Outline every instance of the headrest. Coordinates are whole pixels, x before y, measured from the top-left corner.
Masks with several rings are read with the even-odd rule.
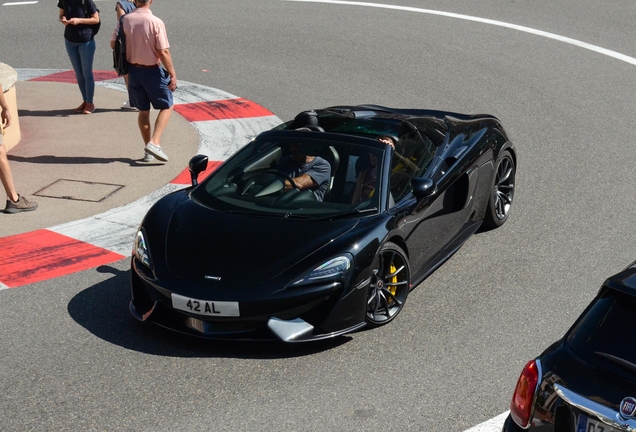
[[[304,127],[315,127],[319,126],[318,119],[318,115],[315,110],[306,111],[302,112],[297,115],[292,123],[287,129],[298,129]]]

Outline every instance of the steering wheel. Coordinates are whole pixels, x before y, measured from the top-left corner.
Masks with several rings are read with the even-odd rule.
[[[300,188],[296,185],[291,176],[279,170],[275,169],[270,169],[263,172],[265,173],[274,175],[284,179],[285,180],[289,181],[293,189],[300,191]]]

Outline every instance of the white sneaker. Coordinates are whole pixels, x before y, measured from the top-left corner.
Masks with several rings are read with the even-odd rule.
[[[143,160],[143,162],[148,163],[153,162],[156,160],[154,156],[148,153],[145,153]]]
[[[122,110],[126,110],[137,111],[139,110],[137,108],[130,105],[130,101],[128,99],[121,107]]]
[[[168,157],[162,150],[160,146],[158,146],[151,142],[150,142],[146,144],[145,148],[145,152],[153,156],[160,161],[164,162],[168,162]]]

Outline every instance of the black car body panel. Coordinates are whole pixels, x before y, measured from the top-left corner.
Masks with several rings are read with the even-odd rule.
[[[166,247],[167,253],[167,266],[175,276],[186,279],[202,279],[206,275],[223,275],[223,285],[229,288],[261,285],[293,266],[300,257],[307,257],[355,227],[357,220],[347,219],[312,224],[312,230],[307,230],[307,222],[303,220],[288,220],[282,224],[279,218],[264,217],[257,220],[252,216],[220,212],[208,208],[193,200],[189,200],[180,204],[173,214],[168,230]],[[245,262],[249,262],[259,272],[245,272]],[[293,239],[295,244],[293,248],[286,246],[285,239]],[[201,254],[199,248],[193,248],[194,243],[206,248],[206,254]],[[206,227],[206,229],[194,230],[190,227]],[[227,251],[240,251],[238,256]],[[215,220],[214,225],[209,225],[209,220]]]
[[[509,415],[502,430],[509,432],[527,430],[534,431],[576,432],[583,431],[636,431],[636,399],[630,409],[630,398],[636,398],[636,351],[633,339],[636,329],[636,265],[632,265],[622,272],[606,280],[597,295],[562,339],[552,345],[538,357],[542,371],[538,384],[530,422],[527,429],[520,426]],[[632,414],[621,414],[621,407]]]
[[[398,109],[365,105],[333,107],[306,113],[256,137],[199,184],[163,197],[147,213],[137,235],[132,263],[132,298],[130,309],[134,316],[181,332],[210,338],[251,339],[282,339],[290,342],[312,340],[343,334],[361,328],[368,322],[371,286],[386,293],[386,308],[375,307],[390,320],[401,308],[407,294],[400,298],[398,286],[414,287],[460,247],[493,213],[497,168],[504,157],[512,166],[513,180],[517,153],[498,120],[490,115],[465,115],[438,111]],[[331,179],[322,202],[308,190],[283,192],[285,177],[277,168],[281,160],[291,153],[292,146],[329,161]],[[371,192],[355,202],[355,191],[365,170],[373,170]],[[406,266],[386,262],[382,276],[391,288],[377,282],[381,263],[403,254]],[[497,224],[505,223],[512,198],[513,182],[509,180],[505,211]],[[377,140],[382,135],[392,138],[394,147]],[[208,308],[204,315],[200,310],[183,310],[184,306]]]

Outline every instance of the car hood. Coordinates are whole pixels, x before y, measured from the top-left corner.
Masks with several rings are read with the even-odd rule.
[[[170,221],[166,238],[165,253],[168,268],[175,276],[202,282],[207,280],[225,287],[237,286],[255,286],[270,280],[350,230],[357,225],[358,219],[351,219],[331,221],[320,221],[289,219],[243,215],[219,212],[206,207],[192,200],[188,200],[179,204],[174,211]],[[290,278],[301,276],[296,274],[289,274]],[[298,271],[305,271],[313,269],[301,269]]]

